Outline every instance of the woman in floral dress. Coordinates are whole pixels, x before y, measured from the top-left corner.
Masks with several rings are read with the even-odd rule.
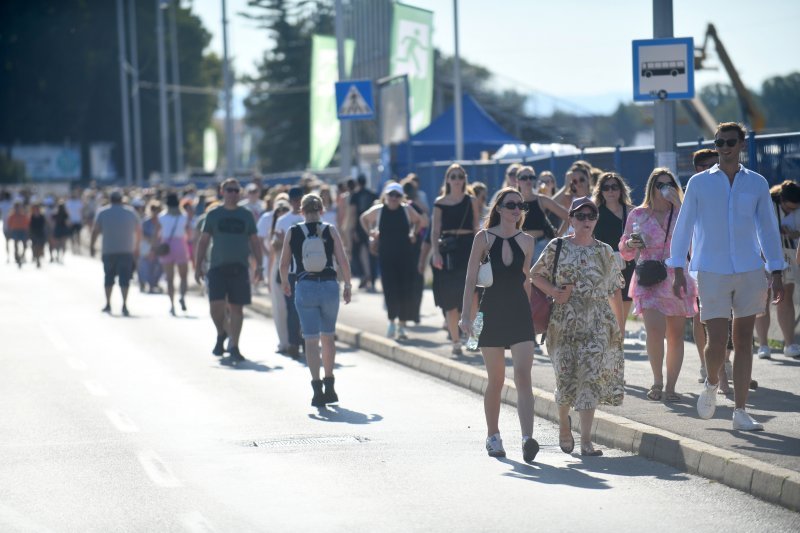
[[[653,375],[653,384],[647,394],[647,398],[653,401],[660,401],[664,390],[664,400],[670,402],[680,401],[680,397],[674,390],[683,363],[685,319],[696,314],[697,289],[693,279],[687,277],[687,291],[681,300],[672,293],[673,269],[667,267],[667,278],[661,282],[649,287],[640,286],[635,275],[630,285],[629,294],[633,299],[633,314],[643,315],[647,337],[647,349]],[[655,168],[647,181],[644,203],[630,212],[619,245],[620,254],[626,261],[635,259],[638,251],[638,261],[649,260],[662,261],[670,255],[670,247],[673,229],[679,214],[683,196],[680,186],[668,168]],[[667,346],[666,355],[667,378],[665,388],[663,376],[665,337]],[[638,232],[633,231],[633,224],[638,224]]]
[[[621,329],[623,324],[621,289],[624,285],[624,279],[610,246],[594,239],[592,235],[598,218],[598,207],[587,196],[573,200],[569,210],[569,220],[575,235],[551,241],[531,270],[532,283],[555,301],[547,333],[547,346],[556,377],[555,399],[559,407],[560,447],[566,453],[571,453],[574,447],[569,412],[570,405],[579,413],[581,430],[581,455],[602,455],[602,451],[593,447],[591,431],[595,408],[600,404],[621,405],[624,395],[623,384],[624,372],[623,339]],[[559,240],[562,244],[558,257],[556,279],[551,278]]]

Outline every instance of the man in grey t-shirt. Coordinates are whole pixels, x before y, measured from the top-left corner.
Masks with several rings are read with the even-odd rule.
[[[113,191],[110,196],[111,205],[99,211],[95,218],[91,236],[90,253],[94,257],[96,241],[99,235],[103,233],[102,246],[102,258],[104,267],[106,304],[102,311],[107,313],[111,313],[110,300],[115,278],[119,277],[119,283],[123,300],[122,313],[125,317],[130,315],[127,307],[127,295],[141,236],[141,222],[135,211],[131,208],[122,204],[122,194],[118,191]]]

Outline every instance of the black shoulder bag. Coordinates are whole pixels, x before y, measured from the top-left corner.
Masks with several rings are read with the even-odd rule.
[[[667,278],[667,269],[664,260],[645,260],[638,263],[635,268],[638,285],[645,287],[650,287],[662,282]],[[669,237],[671,222],[673,214],[674,206],[671,206],[668,222],[665,233],[664,243],[666,243]]]

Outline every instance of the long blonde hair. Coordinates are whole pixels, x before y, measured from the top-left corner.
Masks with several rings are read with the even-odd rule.
[[[680,184],[670,169],[666,167],[656,167],[651,173],[646,184],[645,196],[641,206],[648,208],[652,206],[653,202],[653,196],[656,182],[660,176],[665,175],[669,176],[673,183],[675,184],[677,193],[681,203],[683,202],[684,197],[682,189]]]

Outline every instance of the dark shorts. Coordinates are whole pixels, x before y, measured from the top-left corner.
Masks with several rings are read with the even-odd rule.
[[[231,264],[227,265],[223,265],[210,269],[207,274],[207,282],[209,301],[227,300],[228,303],[236,305],[249,305],[251,301],[250,276],[247,266],[239,264]]]
[[[70,228],[71,234],[77,234],[79,235],[82,229],[82,223],[78,222],[73,222]]]
[[[117,276],[120,287],[129,287],[134,267],[134,257],[132,253],[119,253],[117,254],[104,254],[102,257],[105,276],[105,287],[114,286],[115,278]]]

